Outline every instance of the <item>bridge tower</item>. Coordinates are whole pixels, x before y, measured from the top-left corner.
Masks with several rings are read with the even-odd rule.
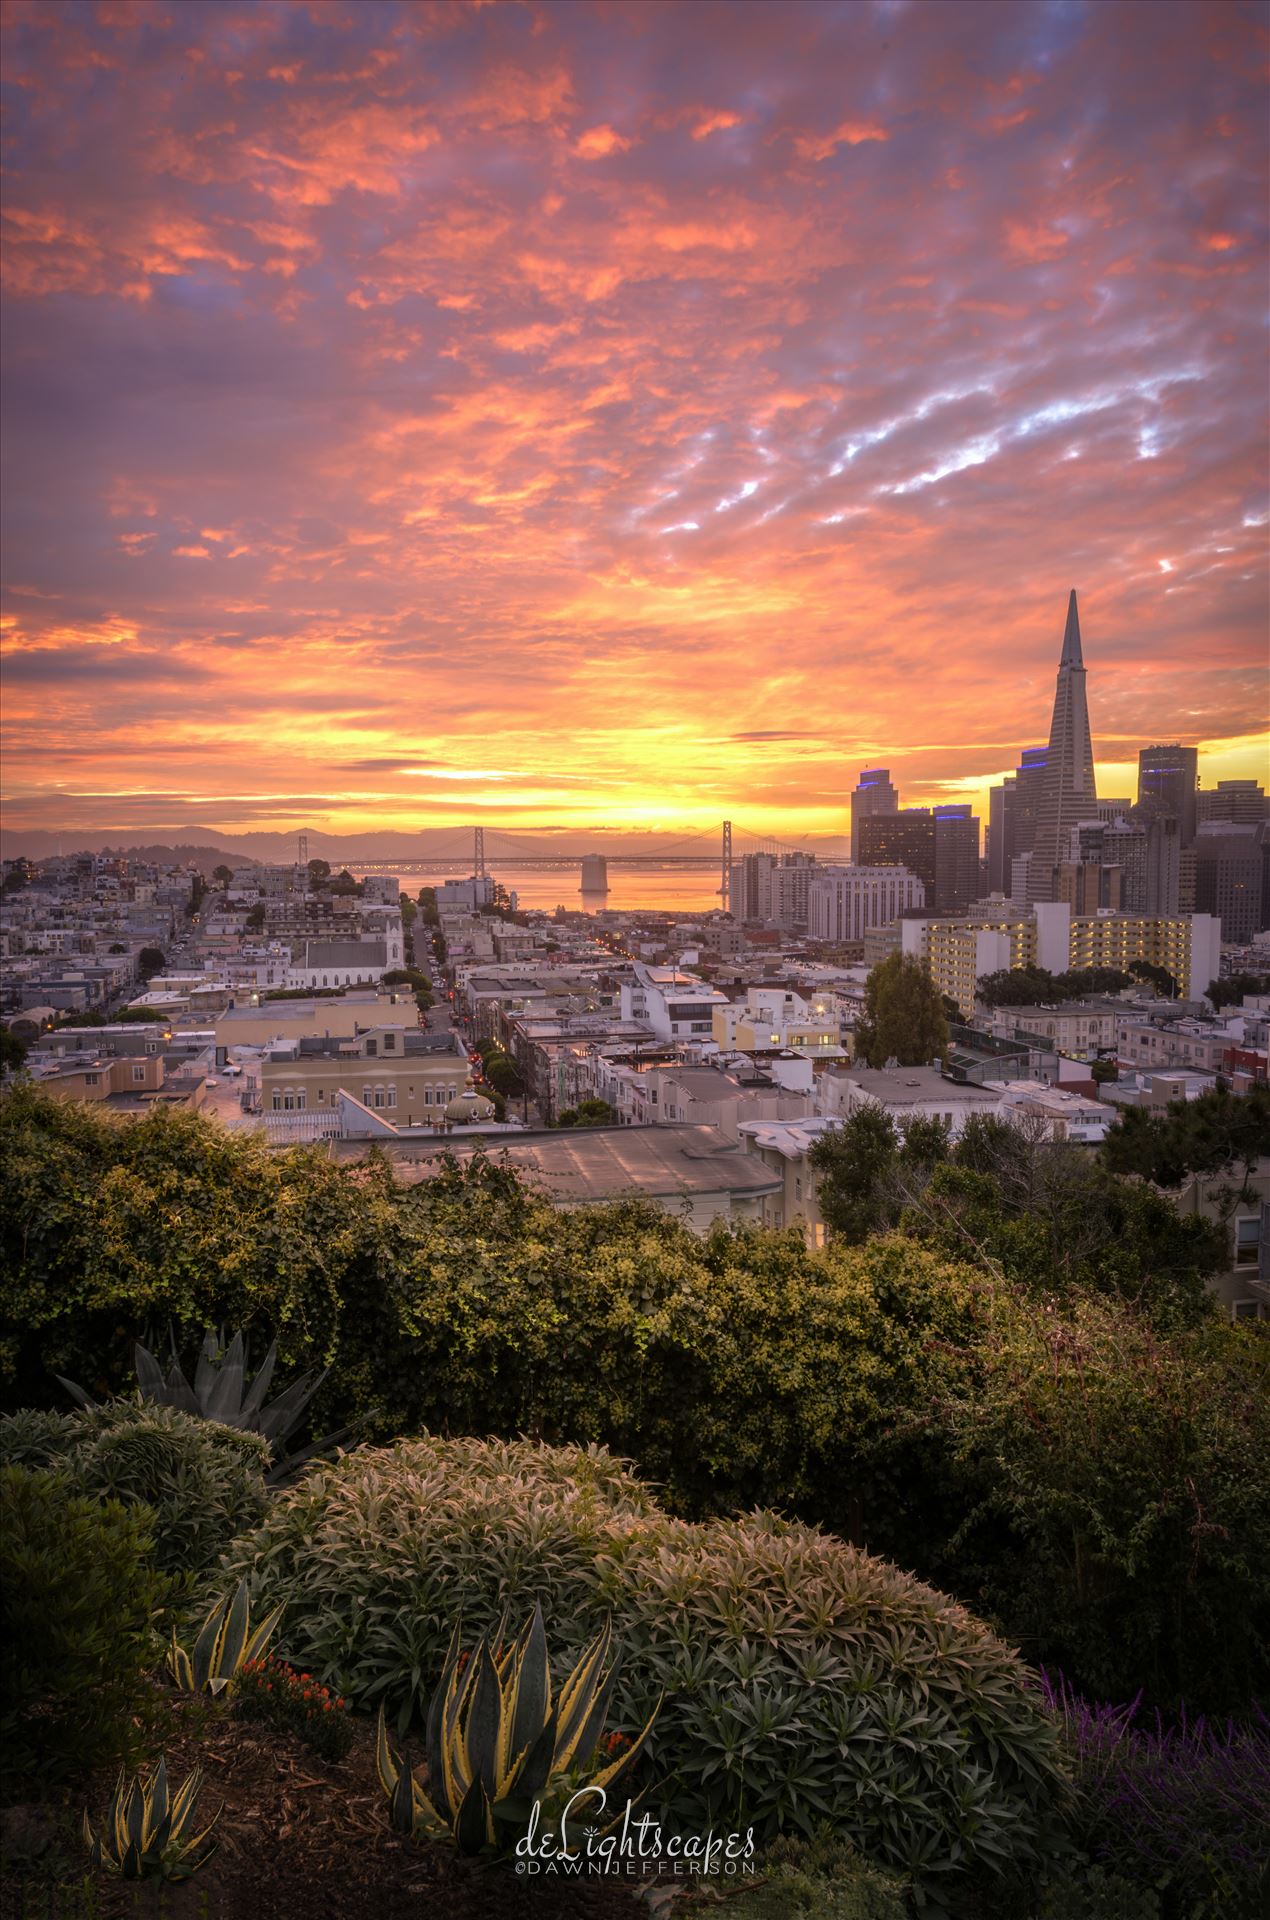
[[[486,870],[485,865],[484,832],[483,826],[477,825],[474,830],[474,874],[479,877],[484,875]]]
[[[298,834],[297,843],[297,862],[302,867],[306,867],[309,859],[309,844],[307,831],[302,831]]]
[[[732,821],[724,820],[722,828],[721,876],[720,897],[722,910],[730,913],[730,879],[733,860],[732,849]]]

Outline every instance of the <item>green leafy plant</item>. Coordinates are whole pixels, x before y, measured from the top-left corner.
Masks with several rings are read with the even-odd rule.
[[[459,1649],[456,1628],[428,1715],[427,1748],[429,1793],[393,1753],[380,1708],[376,1754],[379,1781],[389,1798],[393,1827],[414,1836],[447,1842],[470,1854],[493,1848],[523,1828],[535,1800],[550,1814],[553,1804],[582,1787],[606,1790],[626,1776],[644,1746],[660,1706],[658,1702],[639,1736],[597,1768],[606,1716],[619,1672],[616,1663],[604,1673],[612,1636],[608,1622],[595,1636],[556,1695],[553,1691],[541,1606],[537,1606],[518,1638],[505,1649],[486,1635],[470,1658]]]
[[[326,1760],[338,1761],[346,1755],[353,1741],[353,1725],[344,1699],[312,1678],[273,1656],[243,1661],[238,1677],[237,1710],[242,1719],[259,1722],[278,1730],[294,1733]]]
[[[63,1472],[6,1465],[0,1469],[0,1770],[6,1785],[44,1786],[112,1762],[133,1759],[158,1711],[159,1699],[146,1678],[160,1645],[156,1624],[172,1584],[153,1569],[149,1513],[112,1501],[101,1502],[78,1495]]]
[[[608,1618],[623,1665],[610,1699],[616,1723],[640,1728],[665,1695],[646,1749],[677,1820],[768,1837],[783,1829],[813,1833],[823,1824],[885,1866],[927,1881],[1034,1859],[1049,1843],[1052,1806],[1062,1778],[1056,1729],[1017,1655],[945,1595],[832,1536],[764,1514],[694,1525],[665,1514],[647,1488],[603,1450],[429,1437],[382,1450],[363,1448],[276,1496],[264,1526],[233,1549],[225,1568],[271,1604],[286,1600],[289,1652],[363,1708],[399,1701],[398,1729],[424,1718],[448,1653],[438,1623],[457,1611],[493,1644],[509,1597],[532,1591],[560,1634],[562,1655],[575,1661]]]
[[[268,1478],[275,1481],[293,1476],[301,1466],[344,1436],[348,1428],[326,1436],[301,1453],[289,1456],[285,1446],[330,1370],[305,1373],[268,1405],[265,1398],[276,1366],[279,1348],[275,1338],[248,1388],[246,1381],[248,1353],[243,1332],[236,1332],[227,1347],[223,1331],[206,1333],[192,1383],[186,1378],[173,1344],[172,1359],[166,1376],[156,1356],[139,1341],[134,1348],[134,1364],[142,1402],[175,1408],[187,1415],[263,1436],[276,1460]],[[94,1409],[97,1404],[84,1388],[59,1375],[59,1382],[83,1409]]]
[[[206,1616],[191,1652],[179,1646],[174,1628],[166,1666],[175,1684],[189,1691],[216,1695],[233,1690],[243,1665],[262,1657],[285,1609],[282,1603],[273,1609],[252,1633],[250,1622],[250,1600],[246,1581],[241,1579],[233,1595],[216,1602]]]
[[[83,1816],[82,1833],[94,1865],[107,1867],[127,1879],[159,1878],[174,1881],[186,1879],[204,1865],[217,1848],[206,1844],[219,1813],[200,1830],[192,1832],[196,1802],[202,1782],[202,1770],[194,1769],[174,1795],[169,1792],[165,1759],[161,1758],[152,1772],[129,1779],[121,1772],[100,1830],[94,1832],[87,1810]]]

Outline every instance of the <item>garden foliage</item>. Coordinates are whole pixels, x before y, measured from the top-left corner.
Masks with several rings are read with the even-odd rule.
[[[458,1613],[466,1633],[493,1631],[507,1606],[538,1600],[567,1659],[574,1659],[607,1618],[623,1662],[610,1718],[634,1735],[665,1696],[648,1744],[653,1778],[678,1824],[813,1832],[824,1822],[884,1863],[929,1879],[1028,1858],[1043,1844],[1059,1772],[1055,1731],[1015,1654],[948,1598],[833,1538],[765,1514],[695,1525],[662,1513],[641,1486],[601,1452],[431,1439],[359,1451],[276,1497],[265,1525],[236,1548],[226,1578],[249,1575],[263,1604],[287,1603],[287,1649],[356,1702],[422,1718],[445,1658],[448,1623]]]
[[[367,1416],[377,1438],[422,1431],[535,1436],[552,1443],[603,1443],[636,1460],[666,1508],[693,1520],[756,1506],[779,1508],[896,1560],[987,1616],[1033,1660],[1063,1667],[1086,1692],[1123,1699],[1147,1679],[1154,1703],[1225,1712],[1270,1683],[1270,1516],[1253,1462],[1270,1447],[1265,1336],[1218,1320],[1203,1287],[1216,1256],[1204,1227],[1178,1218],[1168,1200],[1070,1150],[1043,1161],[1010,1129],[972,1129],[953,1154],[930,1134],[910,1142],[896,1187],[893,1142],[881,1141],[876,1181],[857,1181],[861,1243],[810,1251],[795,1232],[717,1230],[702,1241],[653,1207],[631,1202],[561,1213],[498,1166],[479,1162],[400,1189],[379,1159],[347,1170],[307,1152],[276,1153],[187,1115],[159,1112],[128,1128],[18,1089],[0,1106],[4,1283],[0,1290],[0,1379],[9,1405],[59,1396],[51,1374],[68,1373],[97,1394],[128,1385],[135,1338],[226,1322],[278,1343],[280,1365],[332,1368],[313,1406],[323,1427]],[[1036,1442],[1032,1390],[1048,1367],[1041,1400],[1053,1447]],[[8,1445],[39,1448],[39,1422],[26,1415]]]
[[[75,1491],[98,1499],[114,1499],[149,1510],[155,1564],[163,1571],[185,1577],[188,1585],[213,1566],[230,1541],[257,1522],[265,1510],[264,1472],[268,1463],[268,1448],[261,1438],[167,1408],[122,1401],[60,1417],[26,1411],[0,1419],[0,1462],[61,1465]]]
[[[168,1597],[169,1583],[150,1565],[150,1514],[112,1500],[101,1502],[75,1494],[63,1471],[3,1465],[0,1469],[0,1770],[6,1784],[51,1785],[111,1762],[135,1758],[154,1717],[155,1696],[145,1677],[159,1653],[156,1620]]]

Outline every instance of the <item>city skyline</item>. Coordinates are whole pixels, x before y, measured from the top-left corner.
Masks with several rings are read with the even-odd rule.
[[[486,823],[573,840],[703,832],[729,813],[789,843],[845,839],[860,770],[885,764],[908,807],[968,800],[986,825],[989,792],[1047,732],[1065,599],[1079,592],[1099,792],[1134,796],[1141,747],[1198,746],[1202,781],[1264,776],[1267,601],[1264,382],[1265,177],[1258,15],[1247,7],[934,7],[888,1],[857,7],[89,7],[6,11],[6,810],[11,844],[26,830],[203,842],[256,829],[345,833]]]

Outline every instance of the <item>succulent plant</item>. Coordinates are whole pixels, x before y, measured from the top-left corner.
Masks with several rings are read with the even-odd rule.
[[[82,1819],[82,1833],[94,1865],[104,1865],[128,1879],[157,1878],[176,1880],[188,1878],[212,1856],[216,1842],[201,1853],[220,1811],[199,1832],[190,1832],[203,1775],[200,1769],[193,1770],[173,1796],[169,1791],[165,1761],[162,1757],[151,1773],[130,1779],[121,1770],[101,1831],[95,1834],[86,1809]]]
[[[556,1696],[553,1690],[541,1609],[538,1605],[516,1641],[505,1649],[487,1635],[469,1658],[459,1650],[457,1628],[429,1712],[427,1734],[428,1792],[392,1751],[380,1709],[376,1753],[379,1781],[389,1799],[393,1828],[412,1835],[451,1843],[464,1853],[476,1853],[499,1844],[511,1829],[522,1830],[533,1805],[582,1786],[608,1789],[630,1770],[653,1726],[658,1706],[637,1738],[593,1772],[619,1666],[604,1670],[612,1635],[607,1623],[590,1643]]]
[[[223,1330],[206,1333],[191,1385],[180,1364],[172,1335],[172,1360],[166,1375],[155,1355],[139,1341],[134,1348],[134,1364],[142,1401],[172,1407],[193,1416],[261,1435],[269,1444],[276,1460],[268,1478],[276,1482],[292,1477],[299,1467],[345,1436],[349,1428],[330,1434],[297,1455],[288,1455],[285,1444],[329,1372],[306,1373],[266,1406],[265,1399],[277,1361],[277,1340],[273,1341],[249,1388],[246,1384],[248,1353],[243,1333],[237,1331],[226,1347]],[[86,1390],[60,1375],[58,1380],[80,1406],[91,1410],[96,1404]]]
[[[177,1643],[175,1626],[167,1661],[168,1671],[176,1684],[190,1691],[215,1695],[233,1690],[235,1681],[243,1665],[262,1656],[285,1608],[279,1604],[252,1633],[250,1629],[250,1606],[247,1583],[243,1578],[232,1596],[226,1596],[209,1611],[190,1653]]]

